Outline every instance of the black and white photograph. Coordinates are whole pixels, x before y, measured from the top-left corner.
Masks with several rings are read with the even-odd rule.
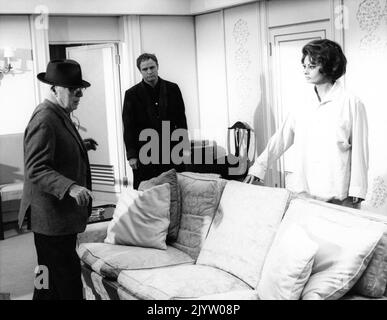
[[[0,0],[0,300],[143,300],[139,319],[247,319],[247,311],[255,309],[249,300],[387,300],[387,80],[387,0],[14,0]]]

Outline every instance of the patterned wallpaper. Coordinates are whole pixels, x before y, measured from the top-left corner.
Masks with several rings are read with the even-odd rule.
[[[371,187],[371,196],[369,200],[368,201],[370,206],[375,208],[379,208],[383,207],[386,203],[387,199],[387,186],[386,182],[385,177],[377,176],[373,181],[373,183]]]
[[[239,108],[239,114],[242,118],[246,118],[249,116],[251,120],[250,110],[248,110],[249,104],[248,100],[251,95],[253,88],[251,78],[248,72],[250,67],[252,63],[247,43],[249,39],[250,35],[248,22],[241,18],[236,21],[234,25],[232,34],[234,43],[234,50],[233,54],[234,58],[234,65],[236,73],[235,75],[236,79],[236,90],[237,104]]]
[[[360,29],[362,30],[364,34],[360,42],[360,49],[365,50],[387,50],[387,39],[380,37],[379,31],[383,24],[387,24],[387,0],[382,1],[378,0],[364,0],[359,4],[356,16]]]
[[[258,111],[261,107],[260,103],[261,101],[260,74],[262,69],[260,65],[259,50],[261,44],[259,42],[259,30],[257,10],[257,3],[229,9],[225,11],[224,19],[225,43],[227,77],[229,124],[231,125],[238,121],[248,122],[255,129],[262,127],[258,123]]]
[[[385,124],[387,120],[387,106],[384,95],[386,83],[385,76],[387,69],[387,0],[345,0],[344,4],[347,6],[349,15],[349,26],[344,30],[346,51],[350,67],[347,79],[350,87],[355,89],[365,103],[368,115],[370,156],[369,186],[366,201],[362,203],[362,208],[371,211],[387,214],[387,147],[385,143],[385,138],[387,131]],[[352,73],[351,69],[356,69]]]

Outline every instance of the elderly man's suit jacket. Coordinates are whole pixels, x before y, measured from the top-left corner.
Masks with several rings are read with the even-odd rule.
[[[91,178],[89,162],[87,152],[80,136],[70,119],[61,107],[45,99],[35,110],[25,131],[24,138],[24,154],[25,176],[23,194],[19,214],[19,225],[22,224],[26,212],[30,209],[32,231],[47,235],[61,235],[78,233],[84,231],[87,223],[87,219],[91,211],[91,204],[87,207],[78,206],[75,199],[69,196],[68,191],[71,185],[76,184],[91,189]]]
[[[160,84],[159,112],[157,113],[143,81],[137,84],[126,91],[123,108],[124,138],[128,160],[132,158],[138,158],[138,154],[140,149],[146,142],[139,141],[139,135],[143,129],[152,128],[161,134],[161,125],[162,121],[170,121],[170,128],[171,132],[176,129],[187,129],[187,123],[185,113],[185,107],[181,92],[177,84],[159,78]],[[161,147],[161,139],[160,144]]]

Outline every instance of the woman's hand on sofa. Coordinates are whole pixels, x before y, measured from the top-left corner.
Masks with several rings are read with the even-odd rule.
[[[245,183],[252,184],[262,184],[258,182],[262,181],[257,177],[253,175],[248,174],[244,180],[243,182]]]

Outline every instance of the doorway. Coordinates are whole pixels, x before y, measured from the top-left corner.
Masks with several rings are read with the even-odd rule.
[[[301,51],[303,46],[310,41],[317,39],[330,38],[332,33],[329,20],[324,21],[312,22],[289,26],[271,28],[269,31],[269,38],[271,51],[270,56],[270,67],[271,71],[270,81],[272,96],[272,103],[275,126],[276,131],[286,118],[289,113],[296,107],[300,106],[301,98],[307,90],[311,90],[310,85],[305,83],[301,66]],[[272,178],[275,184],[286,189],[286,183],[291,176],[294,166],[294,150],[291,146],[280,159],[274,167]]]
[[[123,141],[121,114],[121,103],[118,50],[118,45],[113,43],[86,44],[82,43],[50,44],[50,59],[72,59],[81,64],[83,78],[92,84],[84,93],[79,108],[72,115],[72,120],[76,125],[82,138],[94,138],[98,144],[96,151],[88,151],[92,178],[92,189],[96,199],[94,205],[109,203],[116,203],[118,197],[122,190],[126,175],[125,166],[125,155]]]

